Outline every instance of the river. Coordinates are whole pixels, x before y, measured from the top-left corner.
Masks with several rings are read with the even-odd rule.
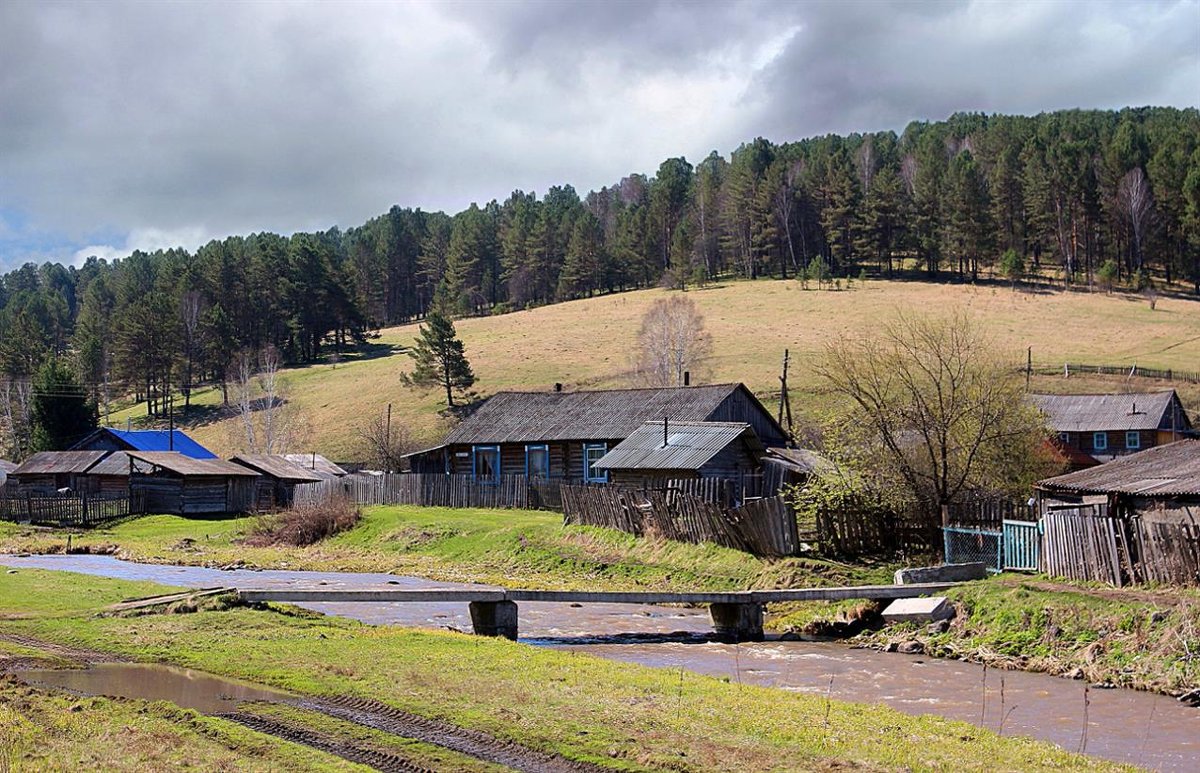
[[[838,643],[783,641],[769,637],[766,642],[735,645],[710,641],[711,625],[706,609],[635,605],[521,602],[520,611],[521,640],[533,645],[589,653],[606,658],[727,678],[731,681],[820,694],[847,701],[882,703],[909,714],[934,714],[983,726],[1010,735],[1022,735],[1049,741],[1074,751],[1086,746],[1087,754],[1164,771],[1200,771],[1200,712],[1168,697],[1122,689],[1090,689],[1085,696],[1084,683],[1034,673],[984,671],[981,665],[857,649]],[[132,563],[105,556],[0,556],[0,564],[16,568],[44,568],[188,587],[234,586],[246,589],[313,587],[343,588],[391,586],[408,588],[469,587],[464,585],[382,574],[262,570],[230,570]],[[303,608],[371,623],[471,630],[465,603],[303,603]]]

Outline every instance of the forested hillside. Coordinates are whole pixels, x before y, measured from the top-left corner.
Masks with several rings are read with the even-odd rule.
[[[237,354],[272,347],[290,365],[351,348],[373,329],[419,318],[436,298],[460,315],[498,312],[636,287],[701,283],[718,276],[832,278],[922,273],[931,277],[969,278],[993,271],[1014,279],[1033,270],[1071,284],[1173,284],[1200,294],[1200,110],[1146,108],[1115,111],[1073,111],[1025,117],[958,114],[943,122],[910,124],[904,132],[822,137],[780,144],[756,138],[725,158],[715,152],[695,165],[682,158],[666,159],[652,177],[636,173],[582,197],[569,185],[553,187],[541,197],[523,192],[451,215],[397,207],[358,227],[284,236],[262,233],[216,240],[195,251],[137,253],[117,262],[90,259],[80,267],[28,264],[4,276],[0,288],[0,430],[13,456],[28,450],[35,375],[46,360],[67,356],[85,390],[99,403],[128,393],[150,400],[150,412],[160,410],[156,396],[203,382],[225,382]]]

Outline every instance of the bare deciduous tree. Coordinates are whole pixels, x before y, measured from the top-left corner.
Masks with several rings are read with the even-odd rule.
[[[185,414],[190,406],[190,396],[192,384],[193,370],[198,342],[203,296],[199,291],[190,290],[183,293],[180,299],[180,316],[182,325],[185,365],[183,390],[185,401]]]
[[[239,419],[237,436],[233,443],[248,453],[281,454],[300,444],[308,435],[308,425],[305,417],[296,404],[288,399],[286,384],[280,376],[282,361],[280,354],[273,346],[267,346],[256,358],[252,352],[243,351],[236,356],[231,368],[234,375],[235,410]]]
[[[698,376],[712,352],[711,337],[704,328],[704,320],[693,300],[682,295],[674,295],[655,302],[644,315],[638,339],[634,369],[634,381],[640,385],[654,387],[679,386],[683,384],[685,371]]]
[[[917,318],[901,316],[870,339],[832,343],[817,371],[830,386],[850,398],[856,408],[843,425],[859,430],[854,453],[870,460],[860,465],[864,474],[901,487],[931,514],[968,492],[1023,491],[1047,470],[1046,420],[1025,396],[1021,378],[1006,355],[964,315],[941,318]]]
[[[408,466],[402,457],[413,449],[411,440],[406,428],[398,423],[392,424],[383,416],[376,416],[368,421],[358,434],[365,459],[379,469],[388,472],[401,472]]]
[[[1133,239],[1135,270],[1139,271],[1144,267],[1143,248],[1153,211],[1153,202],[1149,184],[1142,167],[1134,167],[1123,176],[1118,185],[1117,196],[1118,204],[1121,210],[1129,220]]]

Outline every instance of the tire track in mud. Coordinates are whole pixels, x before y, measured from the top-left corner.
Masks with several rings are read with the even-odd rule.
[[[288,702],[295,707],[319,712],[332,717],[403,737],[443,747],[486,762],[494,763],[530,773],[595,773],[607,769],[596,765],[570,760],[559,755],[541,752],[511,741],[505,741],[485,733],[464,728],[449,723],[418,716],[369,699],[341,696],[332,698],[306,698]]]
[[[419,766],[400,755],[348,741],[338,740],[310,730],[276,720],[240,712],[216,715],[220,718],[234,722],[253,730],[284,740],[308,746],[350,761],[368,766],[385,773],[436,773],[431,769]]]
[[[5,641],[25,647],[38,650],[63,659],[85,664],[126,662],[127,659],[114,654],[67,646],[20,634],[0,633],[0,640]]]

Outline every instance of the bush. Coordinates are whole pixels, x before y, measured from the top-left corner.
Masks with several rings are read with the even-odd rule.
[[[285,545],[307,546],[346,530],[353,528],[361,518],[361,511],[355,503],[346,497],[336,497],[325,502],[299,505],[277,514],[261,518],[247,538],[246,543],[255,546]]]

